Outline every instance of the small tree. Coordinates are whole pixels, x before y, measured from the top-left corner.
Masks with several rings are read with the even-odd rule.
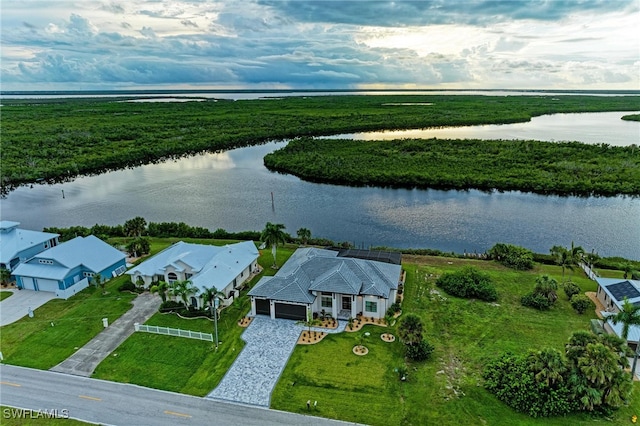
[[[397,331],[400,338],[406,345],[413,345],[418,343],[422,341],[422,337],[423,327],[422,320],[416,314],[408,314],[401,320]]]
[[[631,326],[636,326],[640,325],[640,306],[634,305],[625,297],[621,311],[616,314],[605,317],[605,321],[610,321],[615,325],[619,323],[623,324],[621,336],[625,341],[628,339],[628,334]]]
[[[268,221],[265,227],[261,234],[260,240],[266,244],[271,246],[272,253],[273,259],[273,269],[277,268],[276,259],[276,252],[278,244],[284,244],[286,241],[287,235],[284,231],[285,227],[283,224],[274,224]]]
[[[153,293],[158,293],[161,298],[163,304],[167,301],[167,292],[170,288],[168,283],[164,281],[158,281],[158,282],[151,286],[150,288],[150,292]]]
[[[9,283],[11,275],[11,271],[6,268],[2,267],[0,269],[0,280],[1,284],[6,286]]]
[[[581,291],[580,287],[576,284],[570,281],[567,282],[566,282],[562,285],[564,293],[567,297],[568,300],[571,300],[573,296],[578,294],[582,292]]]
[[[541,275],[536,280],[536,285],[533,291],[527,294],[521,298],[521,305],[532,307],[541,310],[547,309],[554,305],[557,299],[557,292],[558,284],[556,280],[546,275]]]
[[[101,287],[103,295],[104,293],[105,295],[105,291],[106,279],[105,281],[101,274],[97,273],[94,273],[96,274],[93,274],[91,280],[92,284],[96,286],[97,287]]]
[[[593,301],[585,295],[581,294],[575,294],[571,299],[571,305],[578,314],[582,314],[588,310],[595,309],[595,305]]]
[[[124,231],[127,236],[137,237],[141,237],[147,226],[147,221],[143,218],[138,216],[132,219],[126,221],[124,225]]]
[[[189,297],[198,293],[198,290],[193,284],[190,280],[178,280],[171,283],[170,287],[170,291],[173,296],[180,299],[183,303],[188,310],[188,301]]]
[[[311,232],[309,229],[305,228],[301,228],[297,230],[297,235],[300,240],[302,245],[306,245],[307,243],[311,238]]]

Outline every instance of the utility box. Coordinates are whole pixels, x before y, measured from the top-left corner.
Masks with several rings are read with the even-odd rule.
[[[108,326],[108,318],[103,318],[102,320],[104,328],[107,328]]]

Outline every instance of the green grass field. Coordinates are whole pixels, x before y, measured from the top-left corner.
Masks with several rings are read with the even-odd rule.
[[[67,300],[54,299],[34,311],[34,318],[26,317],[14,323],[0,328],[0,350],[4,357],[4,363],[40,369],[48,369],[60,363],[89,341],[103,329],[102,318],[108,318],[110,324],[131,308],[131,302],[136,295],[125,293],[119,293],[116,288],[125,281],[130,280],[129,276],[122,276],[107,282],[105,289],[108,294],[102,294],[101,289],[91,286]]]
[[[520,353],[544,347],[554,347],[561,350],[573,331],[587,329],[594,312],[581,315],[575,313],[561,290],[557,306],[548,312],[541,312],[520,306],[519,298],[532,289],[539,274],[549,274],[561,280],[560,267],[539,265],[531,272],[513,271],[493,262],[452,258],[405,256],[404,268],[408,271],[403,313],[412,312],[418,314],[425,323],[425,338],[437,347],[431,360],[422,363],[410,363],[406,382],[401,382],[393,369],[404,363],[401,343],[383,343],[379,336],[385,328],[371,326],[366,330],[372,333],[366,344],[371,352],[362,358],[350,352],[356,342],[352,333],[330,336],[314,346],[297,346],[272,396],[272,408],[305,413],[307,400],[319,401],[314,414],[338,419],[375,425],[433,424],[444,425],[474,424],[547,425],[583,425],[595,423],[621,424],[640,411],[636,389],[632,406],[619,410],[611,420],[583,414],[560,418],[533,419],[510,409],[482,387],[481,373],[486,361],[506,351]],[[474,265],[491,275],[501,295],[496,304],[450,297],[435,287],[435,277],[469,264]],[[595,291],[595,283],[576,273],[572,278],[584,291]]]
[[[13,293],[10,291],[0,291],[0,302],[6,299],[12,295]]]

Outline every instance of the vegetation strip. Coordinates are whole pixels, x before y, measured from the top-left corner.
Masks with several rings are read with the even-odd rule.
[[[212,100],[205,102],[167,103],[129,103],[116,99],[2,100],[2,165],[0,179],[3,191],[7,192],[17,185],[34,182],[61,181],[83,174],[97,173],[159,161],[177,156],[207,151],[219,151],[278,139],[369,131],[524,122],[535,116],[557,113],[640,110],[640,96],[553,96],[382,95],[378,96],[330,96],[288,97],[283,99],[234,101]],[[428,106],[416,106],[415,103],[432,103]]]
[[[386,141],[324,140],[301,138],[292,141],[285,147],[264,157],[264,163],[271,170],[290,173],[306,180],[333,184],[450,189],[517,190],[546,194],[579,195],[602,195],[609,196],[621,194],[640,195],[640,151],[636,146],[624,147],[584,144],[576,142],[554,143],[535,141],[467,140],[418,139]]]

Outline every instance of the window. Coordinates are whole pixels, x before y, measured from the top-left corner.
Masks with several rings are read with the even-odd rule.
[[[324,296],[324,294],[321,298],[321,306],[324,308],[332,308],[332,300],[333,300],[331,296]]]
[[[167,275],[167,279],[169,283],[174,283],[172,282],[177,281],[177,275],[173,272],[169,272]]]
[[[40,264],[44,264],[53,265],[53,261],[52,260],[40,259],[39,258],[39,262]]]
[[[373,302],[367,301],[365,303],[365,311],[367,312],[376,313],[377,311],[377,302]]]
[[[126,266],[123,265],[115,269],[115,271],[114,271],[116,276],[122,275],[126,270]]]
[[[83,277],[88,278],[92,278],[94,275],[94,273],[90,272],[83,272]]]

